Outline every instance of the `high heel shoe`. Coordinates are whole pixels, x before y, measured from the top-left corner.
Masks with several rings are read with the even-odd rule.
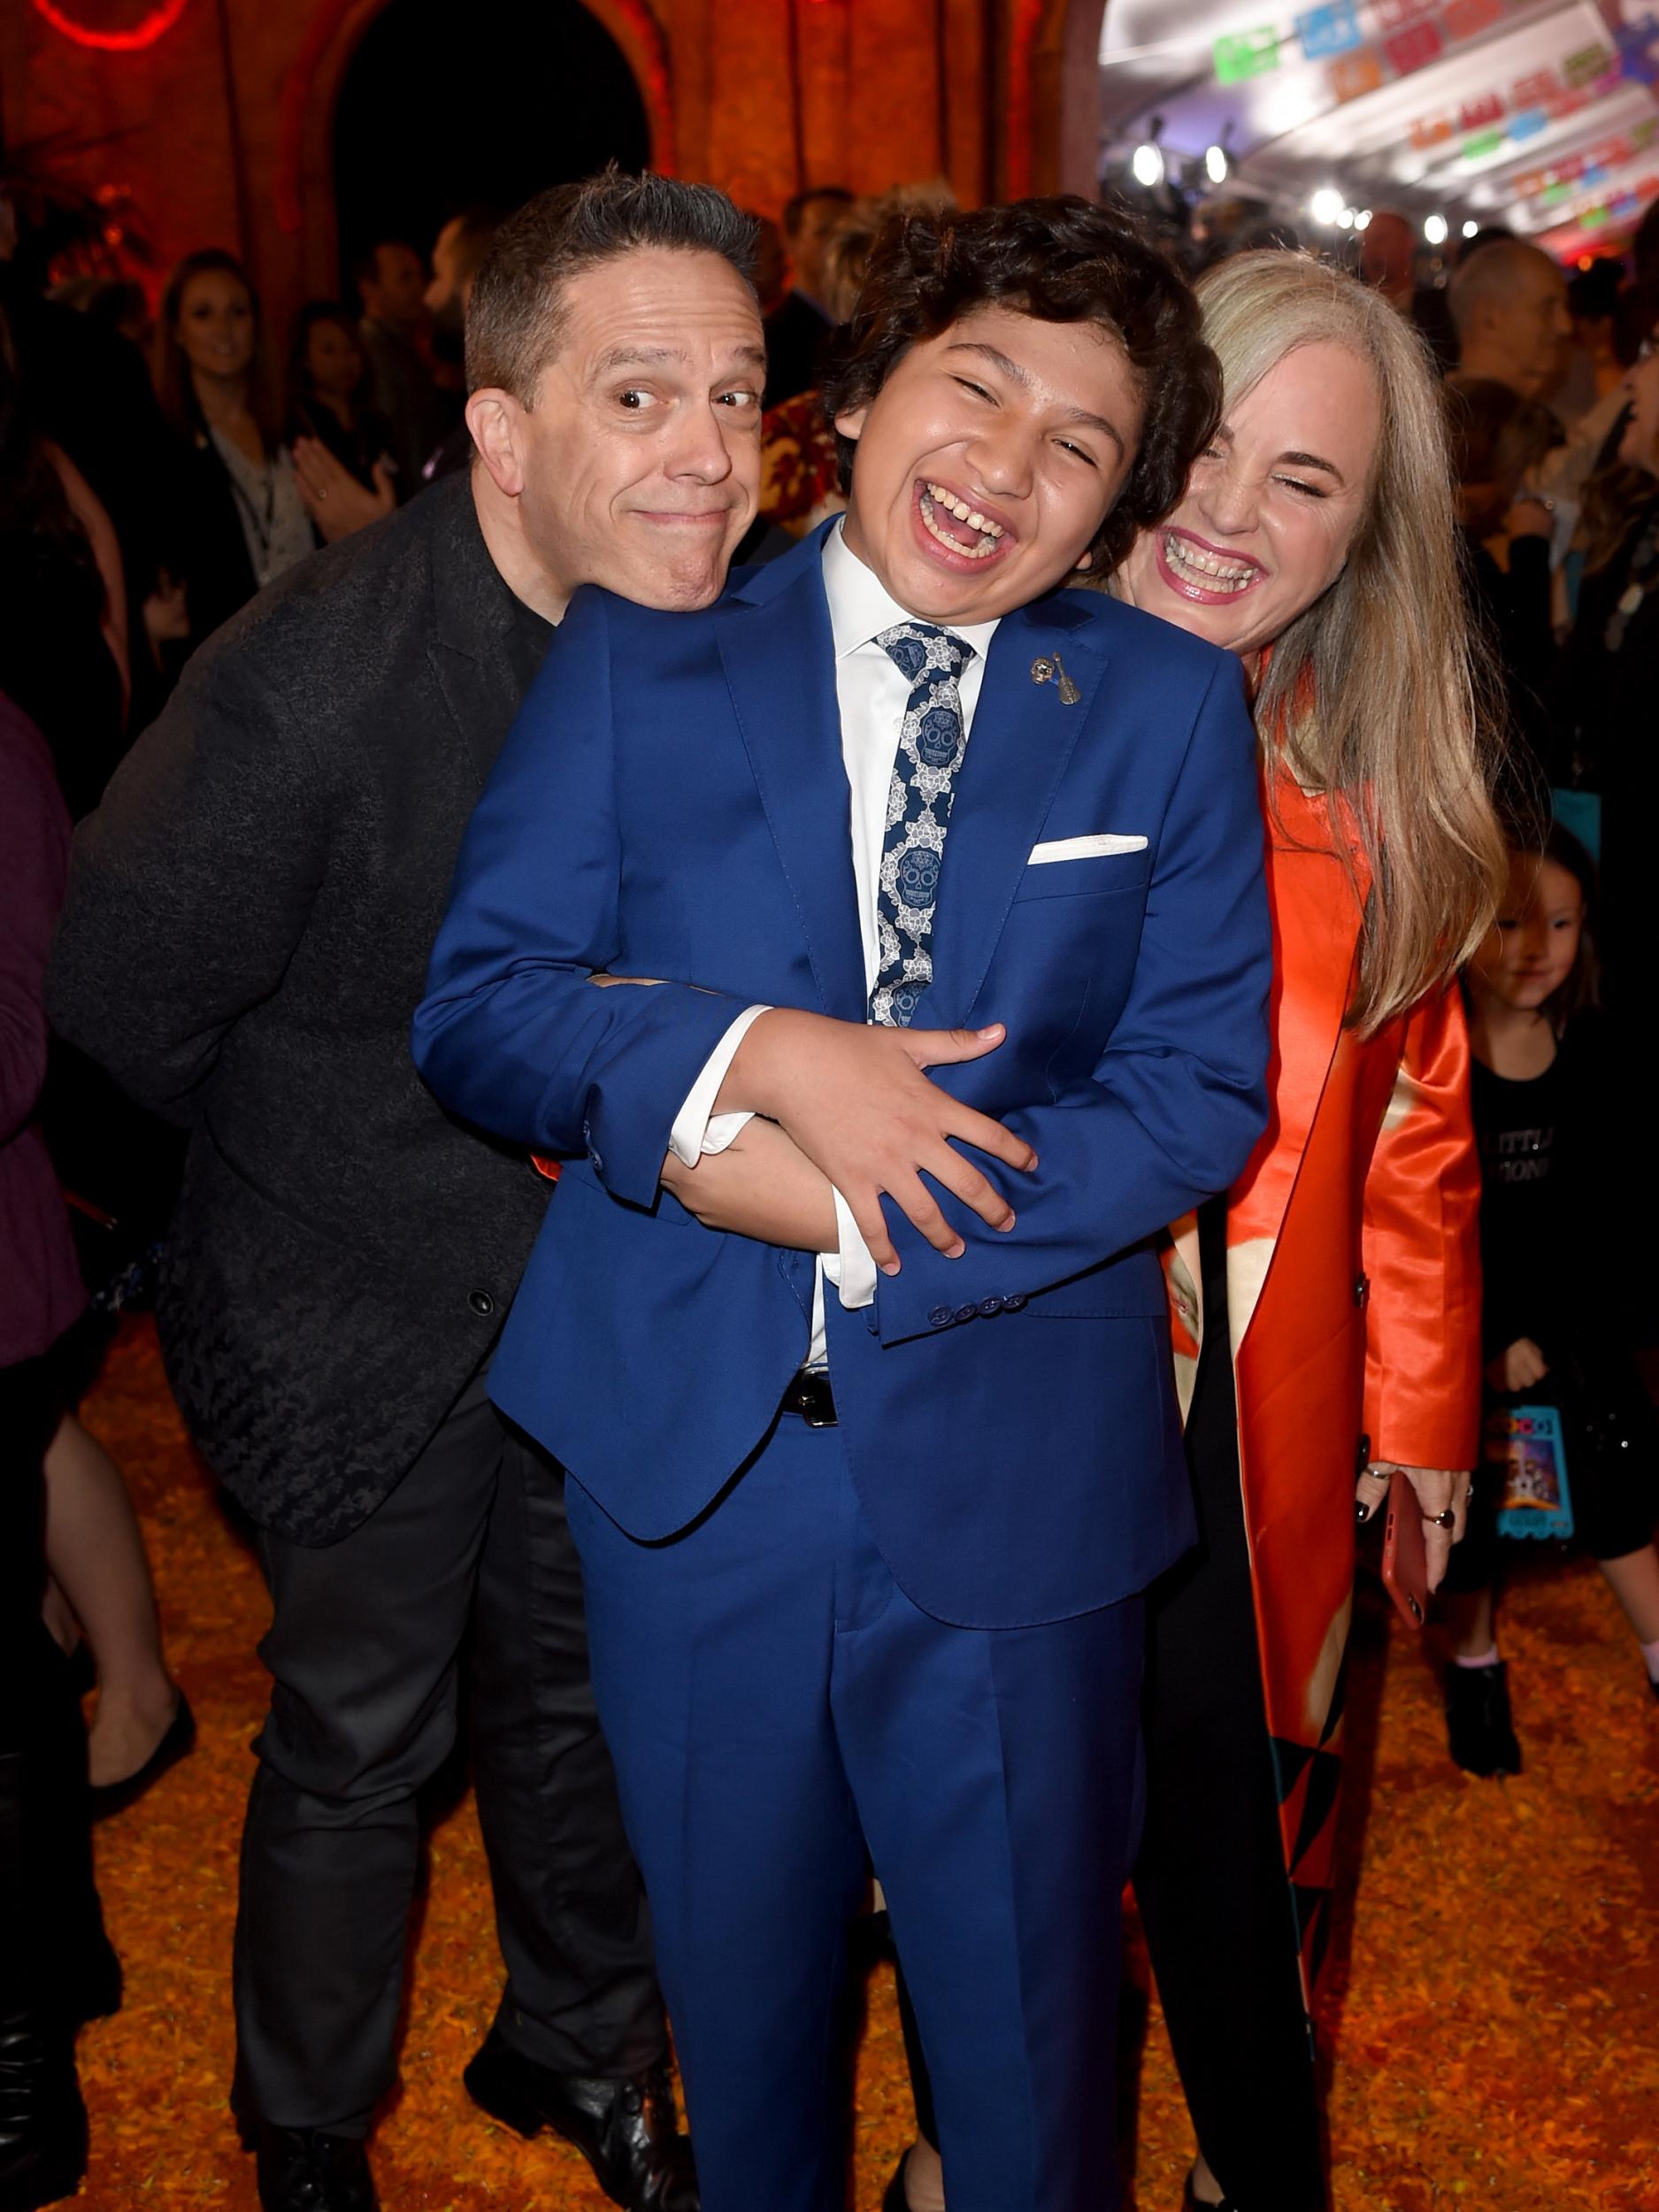
[[[172,1721],[150,1756],[134,1772],[116,1782],[90,1787],[88,1792],[92,1818],[96,1821],[111,1816],[130,1806],[166,1771],[191,1751],[196,1740],[196,1723],[188,1699],[180,1689]]]

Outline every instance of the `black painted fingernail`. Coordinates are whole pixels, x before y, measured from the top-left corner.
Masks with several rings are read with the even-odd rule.
[[[1372,1508],[1363,1502],[1356,1502],[1356,1523],[1363,1527],[1371,1517]]]

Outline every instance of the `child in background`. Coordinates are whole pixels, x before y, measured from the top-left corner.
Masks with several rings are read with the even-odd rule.
[[[1483,1330],[1488,1402],[1548,1404],[1560,1410],[1577,1540],[1596,1561],[1635,1631],[1655,1696],[1659,1699],[1659,1555],[1653,1546],[1659,1421],[1633,1365],[1636,1325],[1628,1263],[1644,1249],[1631,1216],[1640,1158],[1618,1125],[1632,1093],[1618,1073],[1608,1018],[1596,1007],[1593,866],[1580,844],[1556,825],[1540,854],[1512,849],[1509,895],[1501,916],[1465,973],[1473,1056],[1473,1114],[1482,1166]],[[1484,1777],[1521,1770],[1495,1622],[1501,1469],[1477,1470],[1465,1541],[1455,1547],[1440,1600],[1454,1647],[1445,1694],[1449,1750],[1459,1767]]]

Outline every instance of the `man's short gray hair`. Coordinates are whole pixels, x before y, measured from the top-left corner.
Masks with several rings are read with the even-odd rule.
[[[465,367],[468,389],[502,388],[529,406],[541,372],[558,345],[564,319],[564,288],[577,273],[644,248],[716,254],[751,284],[757,226],[719,189],[655,174],[626,175],[612,165],[595,176],[549,189],[529,201],[503,223],[475,279],[465,322]]]
[[[1520,272],[1530,264],[1541,261],[1553,270],[1556,265],[1544,250],[1518,238],[1501,238],[1483,246],[1462,261],[1453,274],[1448,290],[1448,305],[1460,341],[1464,337],[1480,306],[1502,303]]]

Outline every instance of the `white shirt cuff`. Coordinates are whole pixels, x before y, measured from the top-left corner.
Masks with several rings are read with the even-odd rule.
[[[824,1276],[836,1288],[844,1310],[864,1310],[874,1302],[877,1286],[877,1271],[864,1239],[840,1191],[832,1186],[838,1230],[838,1252],[820,1256]]]
[[[726,1148],[751,1117],[749,1113],[713,1114],[714,1102],[738,1049],[753,1022],[770,1008],[755,1004],[740,1015],[724,1033],[685,1099],[670,1131],[670,1148],[684,1165],[692,1168],[704,1153],[718,1153]]]

